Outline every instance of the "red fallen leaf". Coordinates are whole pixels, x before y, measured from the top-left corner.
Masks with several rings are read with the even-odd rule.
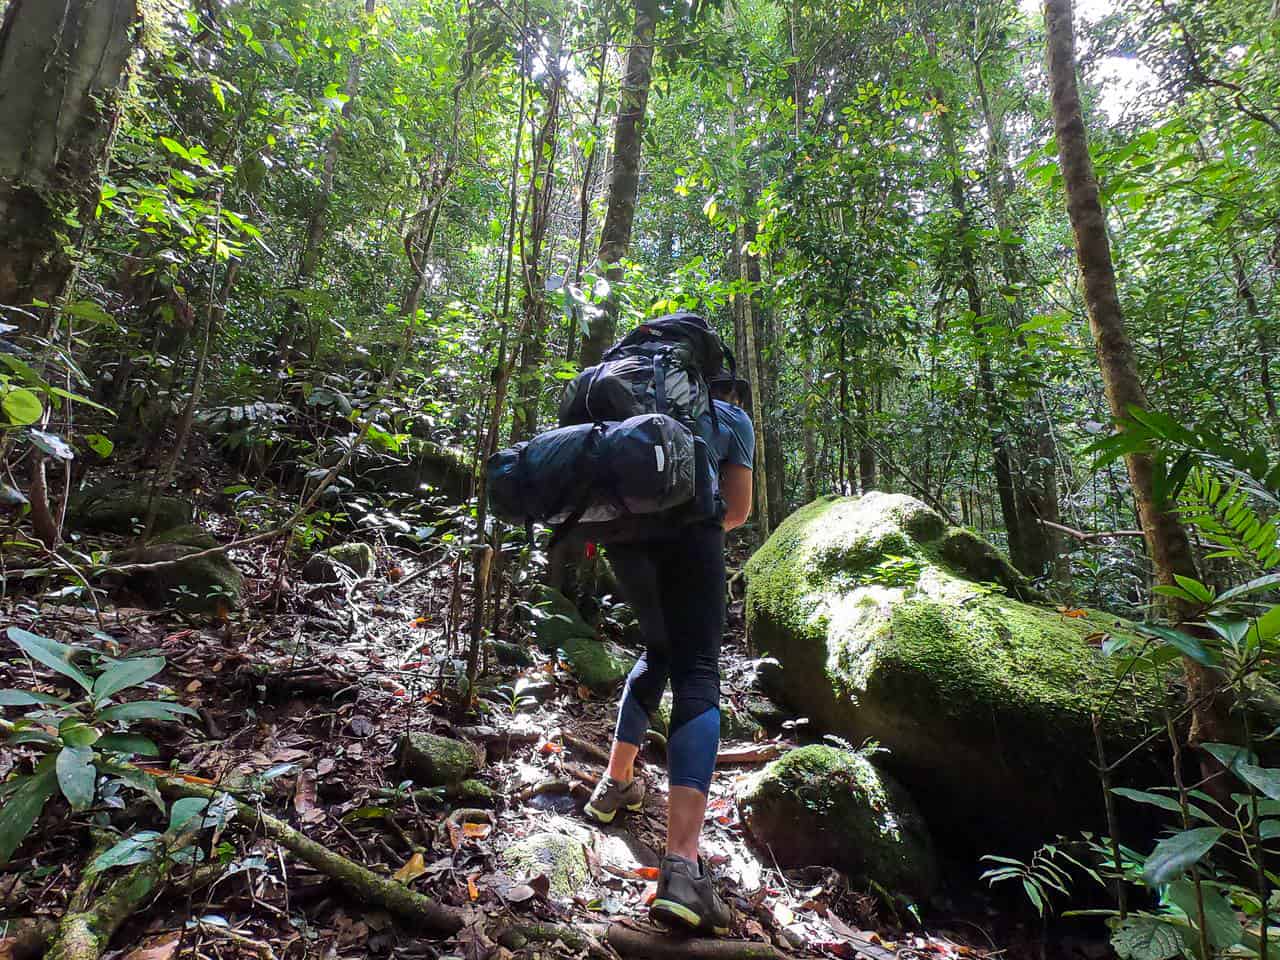
[[[545,897],[549,894],[550,886],[550,879],[544,874],[540,874],[528,880],[529,885],[540,895]]]
[[[425,628],[429,623],[429,618],[424,616],[416,617],[410,622],[410,626],[417,628]]]
[[[561,753],[563,751],[563,747],[559,744],[549,741],[545,741],[539,748],[539,754],[546,755]]]
[[[577,694],[579,698],[585,701],[591,699],[592,695],[590,689],[584,685],[579,685],[577,689]]]
[[[398,565],[389,568],[387,572],[387,579],[394,582],[399,580],[403,576],[404,572],[403,568]]]
[[[1056,609],[1062,616],[1070,618],[1083,618],[1088,616],[1088,612],[1084,609],[1059,606]]]
[[[492,831],[491,823],[465,822],[462,826],[462,830],[463,836],[469,839],[483,839],[489,836]]]
[[[145,773],[154,777],[164,777],[181,780],[181,781],[194,784],[210,786],[216,785],[216,780],[189,774],[178,773],[168,770],[142,767],[144,768],[139,768]]]
[[[420,668],[425,665],[426,661],[422,660],[417,660],[402,664],[400,669],[407,670]]]
[[[392,695],[396,697],[402,697],[406,696],[406,691],[402,688],[398,688],[392,691]]]
[[[650,881],[656,881],[659,877],[659,868],[655,867],[639,866],[632,871],[638,878]]]
[[[467,880],[468,894],[471,901],[475,901],[479,899],[479,892],[473,877],[468,877]]]

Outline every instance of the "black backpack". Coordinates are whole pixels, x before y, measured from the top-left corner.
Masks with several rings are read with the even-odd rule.
[[[575,530],[600,543],[659,539],[691,523],[717,516],[722,507],[712,483],[707,444],[696,432],[699,417],[710,412],[714,430],[719,430],[707,384],[732,358],[701,316],[684,311],[644,323],[608,350],[599,364],[585,369],[567,386],[560,407],[560,427],[493,455],[487,465],[489,500],[495,515],[507,521],[524,524],[531,534],[533,521],[555,525],[554,542]]]

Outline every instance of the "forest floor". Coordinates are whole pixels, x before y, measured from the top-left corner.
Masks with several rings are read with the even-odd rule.
[[[524,677],[519,699],[501,694],[459,722],[450,717],[458,649],[449,647],[449,617],[457,568],[440,555],[382,546],[375,574],[354,582],[315,587],[281,575],[270,547],[261,545],[233,556],[245,575],[246,610],[213,619],[127,605],[127,594],[99,612],[50,599],[11,597],[0,605],[0,621],[112,655],[163,654],[168,666],[149,683],[170,689],[201,718],[180,723],[141,722],[134,729],[158,742],[167,775],[245,797],[329,849],[439,901],[499,922],[503,917],[570,925],[618,923],[645,931],[666,819],[663,758],[646,748],[641,774],[648,788],[644,810],[603,829],[582,816],[582,806],[606,756],[615,709],[613,701],[591,696],[557,659],[539,653],[518,622],[504,638],[526,647],[531,662],[521,667],[486,663],[486,681],[511,687]],[[164,895],[129,919],[104,956],[156,960],[172,957],[495,957],[521,953],[520,943],[496,944],[475,924],[449,939],[431,937],[348,892],[257,830],[233,824],[204,851],[227,864],[219,880],[198,890]],[[733,799],[735,782],[781,750],[783,737],[764,742],[723,744],[708,811],[703,845],[736,912],[734,939],[772,945],[788,953],[852,958],[1044,956],[1034,925],[1002,919],[978,893],[950,911],[926,910],[922,918],[858,888],[827,867],[782,872],[748,844]],[[2,914],[55,919],[66,910],[90,853],[90,814],[74,814],[61,800],[52,804],[0,879]],[[456,800],[404,790],[397,760],[400,741],[411,730],[467,737],[487,747],[479,778],[493,795]],[[586,847],[587,872],[567,891],[549,890],[545,873],[513,869],[504,849],[534,835],[573,837]],[[732,604],[723,658],[727,698],[743,696],[747,661],[739,600]],[[60,678],[7,653],[0,665],[0,686],[57,692]],[[153,807],[129,806],[138,828],[165,828]],[[581,956],[582,945],[551,941],[536,948],[541,955]],[[0,779],[28,761],[20,748],[0,753]],[[1060,945],[1061,956],[1095,956],[1094,950]],[[0,938],[0,959],[14,955]]]

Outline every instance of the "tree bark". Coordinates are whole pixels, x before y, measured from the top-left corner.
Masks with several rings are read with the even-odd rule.
[[[1147,402],[1138,374],[1134,353],[1122,316],[1108,234],[1088,145],[1077,84],[1071,0],[1044,0],[1048,75],[1056,138],[1090,328],[1110,409],[1121,430],[1132,409],[1146,410]],[[1162,509],[1155,496],[1152,458],[1143,452],[1126,454],[1126,464],[1139,520],[1158,583],[1173,584],[1175,576],[1197,576],[1188,535],[1175,513]],[[1213,699],[1206,696],[1216,684],[1213,673],[1184,657],[1188,701],[1202,703],[1193,713],[1191,743],[1215,739],[1223,734],[1223,724]],[[1172,601],[1172,612],[1176,620],[1188,619],[1194,612],[1178,601]]]
[[[659,11],[657,0],[635,0],[633,35],[621,88],[615,127],[611,178],[608,190],[606,213],[597,260],[611,286],[604,308],[591,322],[589,334],[583,339],[580,356],[583,368],[596,364],[615,336],[620,304],[615,287],[624,277],[620,262],[627,252],[630,244],[638,191],[643,128],[650,86],[655,29]]]
[[[1255,334],[1258,351],[1259,373],[1259,383],[1262,391],[1266,414],[1266,419],[1273,437],[1280,441],[1280,414],[1277,410],[1277,402],[1270,367],[1270,355],[1273,348],[1268,332],[1268,320],[1257,300],[1240,254],[1233,251],[1232,255],[1237,294],[1246,307],[1246,311],[1255,324]]]
[[[10,0],[0,27],[0,306],[19,307],[18,323],[28,334],[47,335],[54,314],[35,303],[58,304],[74,272],[67,219],[84,224],[92,221],[119,116],[118,96],[142,17],[136,0]]]

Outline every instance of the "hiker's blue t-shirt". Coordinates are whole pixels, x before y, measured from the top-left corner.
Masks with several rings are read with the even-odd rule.
[[[753,423],[743,408],[719,399],[713,401],[719,428],[718,433],[709,413],[705,414],[699,420],[699,433],[712,451],[713,484],[718,491],[720,466],[726,462],[753,469],[755,441]]]

